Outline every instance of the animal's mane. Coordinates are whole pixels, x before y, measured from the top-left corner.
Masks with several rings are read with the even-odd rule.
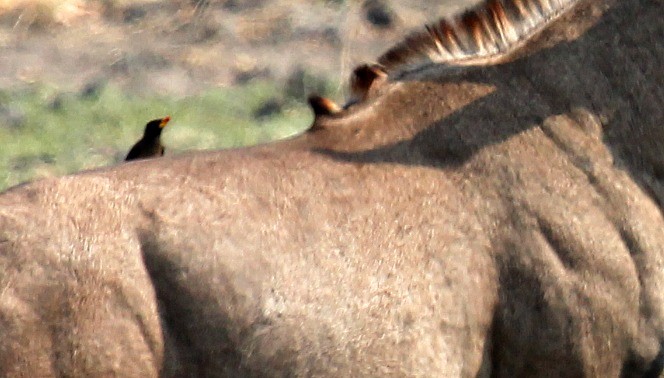
[[[490,64],[499,61],[521,46],[533,36],[574,7],[581,0],[487,0],[466,11],[451,18],[445,18],[426,26],[425,30],[413,33],[381,56],[378,61],[389,74],[408,72],[421,69],[433,64],[468,65]]]

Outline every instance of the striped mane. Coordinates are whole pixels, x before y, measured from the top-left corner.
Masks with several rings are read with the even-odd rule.
[[[378,63],[382,65],[388,74],[396,74],[418,70],[433,64],[472,65],[491,64],[499,61],[524,44],[532,37],[575,6],[580,0],[487,0],[461,14],[449,19],[443,19],[433,24],[427,25],[425,30],[411,34],[380,57]]]

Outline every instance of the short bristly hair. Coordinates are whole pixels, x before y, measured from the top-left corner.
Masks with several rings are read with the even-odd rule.
[[[424,30],[412,33],[401,42],[386,52],[377,60],[392,77],[403,73],[422,69],[433,64],[466,65],[484,65],[500,61],[545,28],[580,2],[580,0],[490,0],[482,2],[462,13],[450,18],[445,18],[426,26]]]

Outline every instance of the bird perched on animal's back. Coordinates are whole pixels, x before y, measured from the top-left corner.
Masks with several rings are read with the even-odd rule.
[[[125,159],[125,161],[135,160],[163,156],[165,150],[160,140],[160,137],[162,130],[170,120],[170,115],[163,118],[152,120],[146,124],[143,137],[131,148]]]

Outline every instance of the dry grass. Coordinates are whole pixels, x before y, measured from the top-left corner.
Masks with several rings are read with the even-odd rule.
[[[85,18],[94,16],[95,14],[89,4],[81,0],[0,0],[0,15],[16,15],[15,26],[46,28],[52,25],[57,24],[68,25],[72,23]]]
[[[161,0],[142,0],[138,1],[120,0],[94,0],[90,1],[82,0],[0,0],[0,17],[8,18],[15,22],[15,27],[28,28],[34,28],[46,30],[50,27],[57,25],[69,26],[81,22],[88,22],[99,19],[104,12],[110,8],[123,8],[129,6],[139,6],[145,4],[154,3]]]

